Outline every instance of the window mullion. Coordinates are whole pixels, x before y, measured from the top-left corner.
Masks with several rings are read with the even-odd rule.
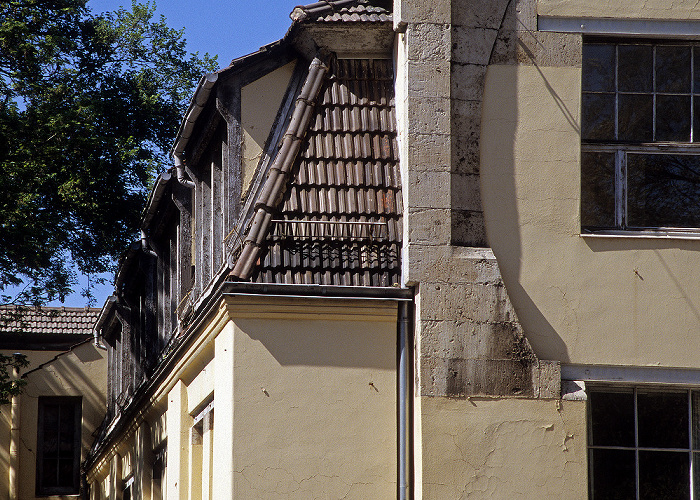
[[[695,500],[693,479],[694,475],[694,465],[693,442],[693,425],[692,402],[692,393],[689,389],[687,392],[688,396],[688,436],[689,460],[690,458],[689,467],[690,496],[690,500]]]
[[[657,128],[656,124],[657,120],[656,111],[657,95],[656,91],[657,87],[656,68],[656,58],[657,54],[656,45],[652,46],[652,140],[655,141],[657,140],[657,136],[656,132]]]
[[[615,225],[619,228],[626,228],[626,195],[627,191],[626,172],[626,156],[625,152],[621,150],[617,150],[615,156]]]

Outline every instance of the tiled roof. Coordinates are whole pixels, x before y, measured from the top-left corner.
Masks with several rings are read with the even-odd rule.
[[[0,333],[17,332],[42,334],[91,335],[93,326],[101,310],[97,308],[41,307],[43,308],[11,306],[2,306],[0,310]]]
[[[297,22],[307,21],[324,22],[392,22],[392,17],[391,6],[390,2],[378,0],[327,0],[296,7],[290,15],[293,20]]]
[[[400,283],[400,267],[402,199],[396,135],[392,64],[390,60],[332,60],[326,72],[321,74],[322,81],[318,96],[298,113],[308,116],[309,123],[285,183],[283,196],[272,196],[276,201],[273,207],[258,209],[270,220],[260,234],[255,234],[257,227],[253,224],[243,251],[232,274],[239,279],[270,283],[364,286],[391,286]]]

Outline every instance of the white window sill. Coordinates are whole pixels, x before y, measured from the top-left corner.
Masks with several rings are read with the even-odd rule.
[[[630,239],[658,239],[681,240],[700,240],[700,229],[691,231],[675,231],[667,230],[645,231],[604,230],[588,233],[580,233],[580,237],[585,238]]]

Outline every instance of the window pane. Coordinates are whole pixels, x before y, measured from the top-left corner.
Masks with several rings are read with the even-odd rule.
[[[656,92],[690,93],[691,75],[691,58],[689,46],[667,46],[659,45],[656,50]]]
[[[651,45],[618,45],[619,55],[618,88],[620,92],[651,92],[653,81],[653,54]]]
[[[692,391],[692,406],[693,436],[693,450],[700,450],[700,392]],[[700,473],[700,462],[696,462],[699,466],[697,469]]]
[[[700,46],[695,46],[697,47],[693,47],[694,55],[694,83],[693,85],[695,93],[700,93]]]
[[[614,140],[615,136],[614,118],[615,106],[615,98],[614,94],[582,94],[582,140]]]
[[[584,44],[583,49],[582,76],[582,90],[587,91],[610,92],[615,92],[615,46],[608,44]]]
[[[590,444],[596,446],[624,446],[631,447],[635,446],[634,431],[634,396],[631,392],[590,392],[589,401],[591,416],[591,429]]]
[[[638,408],[638,423],[639,447],[674,448],[689,448],[688,431],[688,393],[669,393],[665,392],[655,393],[649,393],[639,392],[637,400]]]
[[[592,499],[617,500],[629,500],[635,498],[636,485],[635,476],[635,452],[630,450],[591,449],[589,463],[589,472],[591,479]]]
[[[652,95],[636,94],[618,96],[619,106],[618,122],[619,126],[618,135],[620,140],[639,142],[651,142],[653,137],[653,99]]]
[[[656,141],[677,141],[690,142],[690,96],[674,96],[658,95],[656,106]]]
[[[627,224],[632,227],[676,227],[683,228],[700,227],[700,156],[691,155],[649,154],[627,154],[628,195],[627,200],[628,217]]]
[[[694,498],[700,498],[698,495],[700,495],[700,453],[693,453],[693,482]]]
[[[615,154],[599,152],[582,152],[581,157],[582,168],[581,175],[581,227],[615,227]]]
[[[640,500],[677,500],[690,498],[690,473],[689,454],[684,452],[639,451],[639,458],[639,496]]]
[[[700,142],[700,96],[693,96],[694,115],[693,126],[694,131],[693,134],[693,142]]]
[[[59,486],[58,464],[58,460],[54,459],[44,459],[43,464],[43,485],[46,487],[54,487]]]

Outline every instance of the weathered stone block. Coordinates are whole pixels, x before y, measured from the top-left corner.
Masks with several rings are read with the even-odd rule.
[[[483,65],[487,65],[490,59],[492,50],[498,33],[496,29],[472,28],[460,26],[454,26],[452,36],[452,62]]]
[[[451,52],[450,48],[452,36],[450,24],[445,24],[418,23],[416,24],[408,24],[406,32],[407,50],[407,59],[412,60],[422,61],[429,60],[450,60]]]
[[[418,291],[421,297],[420,314],[421,319],[431,320],[473,321],[479,323],[514,323],[518,322],[517,316],[508,297],[504,286],[500,284],[459,284],[423,283]]]
[[[537,396],[541,398],[559,399],[562,393],[561,384],[561,367],[559,361],[539,360],[537,371],[532,372],[538,377],[534,381],[537,391]]]
[[[480,170],[480,130],[475,130],[469,135],[460,133],[460,131],[453,127],[452,145],[453,149],[452,162],[452,171],[456,173],[473,174],[478,174]]]
[[[534,33],[537,29],[537,9],[536,0],[512,0],[509,5],[504,17],[501,29],[524,31]]]
[[[409,208],[408,213],[408,241],[427,245],[448,245],[450,241],[450,209],[419,208]]]
[[[408,166],[409,169],[426,170],[441,170],[448,171],[452,170],[451,163],[452,137],[447,134],[427,134],[419,132],[408,132],[408,158],[401,158],[402,167]]]
[[[450,99],[434,97],[430,98],[417,99],[408,104],[408,130],[410,134],[412,132],[426,134],[444,134],[449,133],[450,127]]]
[[[532,363],[509,360],[457,359],[426,358],[421,361],[421,394],[425,396],[440,396],[461,397],[479,395],[533,397],[535,393],[532,377]]]
[[[536,32],[532,33],[512,30],[505,30],[500,32],[493,51],[492,64],[511,65],[518,64],[557,67],[580,67],[582,54],[581,37],[575,34],[544,32]]]
[[[445,209],[449,209],[451,204],[450,179],[453,175],[448,172],[443,170],[420,170],[410,169],[408,173],[408,186],[403,186],[408,192],[408,198],[413,206],[426,207]]]
[[[451,221],[452,237],[451,241],[453,245],[475,247],[488,247],[483,212],[476,211],[460,210],[454,209],[451,214],[452,218]]]
[[[451,85],[453,98],[463,100],[480,101],[483,97],[486,69],[485,65],[454,63],[451,64]]]
[[[446,24],[450,23],[451,14],[449,1],[441,0],[436,1],[414,0],[401,0],[394,2],[394,10],[393,15],[395,24],[422,23],[437,23]]]
[[[477,174],[465,174],[451,173],[451,205],[453,209],[475,211],[483,211],[481,197],[481,189],[480,176]]]
[[[435,97],[450,98],[450,62],[446,60],[439,60],[408,61],[407,66],[408,89],[409,97],[415,98],[426,97]]]
[[[452,21],[453,25],[459,25],[467,27],[483,28],[495,30],[498,30],[502,22],[509,0],[493,0],[486,2],[475,2],[471,0],[452,0]]]
[[[499,285],[503,283],[499,267],[490,249],[483,249],[446,246],[427,246],[416,244],[412,244],[407,247],[407,257],[411,263],[410,274],[417,282],[468,284],[486,284]]]

